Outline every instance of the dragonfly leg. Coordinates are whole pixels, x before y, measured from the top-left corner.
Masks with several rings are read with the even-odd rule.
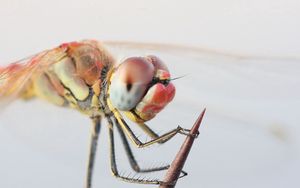
[[[123,144],[131,166],[133,170],[139,173],[144,173],[158,171],[169,169],[170,165],[167,165],[159,167],[143,169],[141,168],[140,167],[135,158],[129,144],[125,134],[122,129],[119,123],[117,121],[116,124],[118,130]]]
[[[181,134],[189,136],[197,137],[198,135],[199,134],[193,135],[195,134],[189,134],[189,130],[183,128],[179,126],[176,128],[166,133],[151,140],[147,142],[143,142],[139,140],[122,117],[118,112],[113,112],[114,114],[113,118],[120,124],[123,130],[135,145],[140,148],[149,146],[153,144],[161,142],[165,142],[169,140],[177,134]]]
[[[153,139],[155,139],[159,137],[159,135],[152,130],[149,126],[144,123],[138,123],[139,127],[149,136]],[[171,137],[167,138],[168,139],[158,141],[157,143],[162,144],[166,142],[172,138],[173,137]]]
[[[137,122],[137,124],[145,133],[153,139],[155,139],[159,137],[159,135],[152,130],[149,126],[142,122],[142,121],[143,120],[141,119],[137,119],[140,120],[138,124]],[[197,137],[199,133],[195,135],[191,135],[189,132],[191,131],[188,129],[183,129],[182,127],[182,132],[179,133],[189,136],[192,136]],[[170,138],[169,139],[161,140],[157,142],[157,143],[161,144],[167,142]],[[127,112],[129,113],[133,116],[135,116],[135,114],[131,112]]]
[[[153,139],[157,138],[158,137],[159,137],[157,133],[156,133],[148,126],[144,123],[137,123],[138,126],[149,136]]]
[[[112,120],[111,121],[108,117],[109,127],[109,133],[110,151],[110,162],[112,174],[117,178],[123,181],[129,182],[131,183],[148,184],[159,184],[164,183],[158,180],[150,180],[142,178],[133,178],[120,175],[117,168],[115,153],[114,135],[113,125]]]
[[[98,139],[101,126],[101,117],[96,117],[91,120],[93,120],[93,124],[91,128],[90,140],[89,149],[88,163],[87,167],[86,184],[85,188],[91,188],[92,186],[92,179],[94,166],[96,153]]]
[[[144,123],[141,122],[136,124],[149,136],[153,139],[154,139],[160,136],[147,125]],[[161,143],[160,144],[167,142],[165,141],[168,141],[168,139],[166,140],[162,140],[157,143]],[[131,113],[132,116],[134,116],[134,114],[130,112],[127,113]]]

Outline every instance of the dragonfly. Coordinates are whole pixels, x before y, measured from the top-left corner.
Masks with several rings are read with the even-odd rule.
[[[279,57],[238,54],[181,45],[154,43],[141,43],[117,41],[102,41],[102,46],[112,54],[115,69],[122,60],[137,54],[154,54],[163,59],[168,65],[169,73],[176,75],[188,75],[176,82],[176,98],[165,107],[173,107],[165,109],[152,118],[154,124],[160,124],[159,120],[169,121],[174,125],[180,118],[180,123],[184,123],[193,116],[193,112],[199,110],[199,103],[209,109],[206,120],[210,128],[210,135],[214,135],[214,137],[203,134],[200,140],[211,144],[201,146],[201,160],[191,158],[193,166],[201,166],[201,172],[196,168],[191,169],[192,173],[203,177],[200,181],[215,188],[221,185],[231,185],[233,177],[237,184],[245,187],[245,182],[251,186],[259,187],[262,183],[258,181],[250,183],[248,178],[263,179],[268,174],[267,180],[272,179],[272,185],[282,185],[283,178],[290,183],[289,176],[283,177],[281,173],[272,173],[275,171],[282,172],[282,168],[296,173],[299,168],[299,160],[294,161],[292,155],[299,151],[298,137],[299,127],[297,122],[300,91],[299,89],[300,81],[299,77],[300,61],[298,57]],[[65,52],[61,52],[61,56],[57,54],[52,62],[45,59],[50,55],[50,50],[20,61],[7,67],[5,72],[19,72],[24,78],[14,79],[15,87],[8,87],[6,94],[1,96],[0,104],[1,108],[20,96],[28,80],[33,78],[34,72],[40,73],[48,67],[62,57]],[[24,132],[30,131],[25,140],[35,139],[31,143],[53,146],[53,136],[58,136],[58,130],[49,135],[49,129],[59,129],[67,132],[71,128],[57,127],[51,124],[42,126],[40,124],[8,126],[17,132],[23,130],[16,136],[23,136]],[[117,122],[113,121],[113,125],[120,134],[123,140],[130,138],[125,131],[121,131]],[[27,62],[39,58],[46,61],[37,68]],[[40,133],[33,136],[30,129],[43,129],[47,126],[47,134]],[[36,70],[27,71],[25,75],[18,71],[21,64]],[[29,99],[33,94],[23,92],[22,98]],[[131,157],[130,164],[136,168],[136,159]],[[8,78],[8,74],[2,74],[1,84]],[[188,181],[185,185],[193,186],[196,182]],[[220,147],[225,151],[220,159]],[[130,145],[127,140],[122,143],[126,147]],[[144,127],[140,123],[136,123],[140,129]],[[2,181],[5,185],[10,182],[10,177],[6,182]],[[21,103],[15,107],[19,108],[25,104]],[[171,76],[169,82],[175,84]],[[250,168],[254,173],[248,174]],[[134,154],[127,151],[130,157]],[[270,168],[266,166],[261,164],[269,164]],[[95,132],[94,125],[91,132]],[[79,126],[78,131],[83,130]],[[12,175],[15,179],[15,171]],[[38,113],[41,117],[43,112]],[[183,109],[184,113],[178,111]],[[0,120],[4,120],[3,115]],[[287,163],[282,163],[283,159]],[[127,117],[122,111],[118,110]],[[42,139],[46,140],[44,144]],[[23,114],[22,110],[18,110]]]
[[[141,148],[146,147],[156,143],[165,143],[177,134],[187,135],[196,137],[198,135],[191,135],[188,130],[179,126],[166,133],[159,135],[155,132],[145,123],[155,117],[174,98],[176,89],[172,82],[172,78],[166,64],[159,58],[153,55],[130,57],[118,63],[101,42],[94,40],[82,40],[84,41],[64,43],[55,48],[43,51],[28,58],[23,59],[0,69],[0,103],[4,104],[15,99],[22,99],[26,100],[34,98],[40,98],[58,106],[72,108],[77,110],[91,119],[92,123],[88,159],[86,182],[86,188],[92,187],[92,181],[97,145],[102,119],[106,120],[108,125],[110,142],[110,162],[112,174],[119,179],[132,183],[153,184],[162,184],[163,182],[157,179],[152,180],[127,177],[120,174],[117,167],[115,154],[114,135],[114,126],[118,130],[131,166],[135,171],[140,173],[160,171],[168,169],[169,165],[144,169],[140,168],[129,145],[128,138],[136,147]],[[152,140],[143,142],[137,137],[123,117],[124,115],[140,127]],[[181,178],[187,174],[183,170]]]

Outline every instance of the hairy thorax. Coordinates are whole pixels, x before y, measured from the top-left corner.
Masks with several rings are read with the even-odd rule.
[[[57,62],[50,66],[41,73],[34,75],[24,92],[24,97],[33,96],[45,99],[53,104],[75,108],[84,113],[92,116],[101,113],[101,104],[99,101],[100,95],[106,95],[107,90],[106,85],[109,76],[114,66],[114,61],[110,54],[102,48],[99,42],[88,40],[87,41],[66,43],[58,46],[66,51],[66,55]]]

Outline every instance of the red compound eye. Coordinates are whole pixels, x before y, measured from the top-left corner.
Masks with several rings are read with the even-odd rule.
[[[146,58],[138,57],[131,57],[122,62],[116,70],[112,78],[110,89],[110,97],[112,102],[114,106],[120,110],[130,110],[136,106],[139,101],[140,101],[147,91],[149,84],[152,80],[154,76],[155,69],[152,63],[149,62]]]
[[[159,70],[157,69],[163,70],[167,72],[169,72],[168,68],[167,67],[163,61],[157,57],[153,55],[151,55],[147,56],[147,57],[154,66],[156,71],[157,70]]]
[[[132,83],[130,84],[138,83],[146,85],[150,83],[154,75],[154,66],[150,63],[144,58],[140,57],[132,57],[125,60],[125,61],[121,63],[116,72],[116,74],[119,74],[121,80],[126,83]]]

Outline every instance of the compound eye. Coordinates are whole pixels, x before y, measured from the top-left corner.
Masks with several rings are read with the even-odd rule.
[[[159,69],[162,70],[169,72],[168,68],[167,67],[163,61],[156,56],[152,55],[148,55],[147,57],[154,66],[156,71],[157,70]]]
[[[141,100],[147,91],[148,87],[154,76],[155,69],[152,63],[149,62],[146,58],[138,57],[131,57],[122,62],[117,68],[111,79],[111,84],[109,88],[110,98],[112,103],[116,108],[120,110],[127,111],[133,109]]]

